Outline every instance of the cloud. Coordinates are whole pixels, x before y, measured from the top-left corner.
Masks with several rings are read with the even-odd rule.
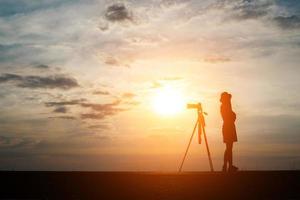
[[[123,3],[116,3],[107,7],[105,14],[105,18],[109,21],[115,22],[118,21],[123,21],[127,20],[131,21],[132,20],[132,16],[131,12],[127,9]]]
[[[51,68],[47,65],[43,64],[38,64],[40,65],[36,65],[33,67],[40,69],[47,69]]]
[[[0,3],[0,17],[5,17],[21,14],[25,15],[31,12],[33,12],[40,9],[45,9],[49,7],[53,7],[58,6],[61,4],[62,4],[60,0],[50,0],[52,1],[44,0],[36,1],[18,0],[1,0]]]
[[[57,107],[54,111],[54,112],[61,113],[67,112],[68,111],[64,109],[64,106],[75,106],[75,105],[79,106],[83,108],[89,108],[94,112],[89,113],[85,113],[81,114],[81,118],[84,119],[103,119],[108,116],[116,115],[120,112],[127,110],[125,109],[117,107],[121,104],[120,100],[115,101],[111,103],[101,104],[89,103],[85,103],[86,99],[79,99],[77,100],[66,101],[56,102],[46,102],[45,105],[47,107]]]
[[[254,19],[262,17],[267,15],[268,14],[268,10],[267,10],[272,4],[271,2],[265,1],[247,0],[243,0],[243,1],[236,4],[235,5],[232,9],[237,11],[234,16],[235,18],[240,19]]]
[[[10,81],[22,81],[23,78],[21,76],[14,74],[4,74],[0,76],[0,83],[2,83]]]
[[[241,1],[225,1],[223,2],[227,2],[227,6],[223,6],[223,8],[230,7],[232,11],[232,13],[230,14],[232,18],[240,20],[255,19],[260,18],[266,16],[272,16],[273,12],[271,11],[277,11],[273,9],[274,5],[278,9],[283,9],[282,5],[280,3],[269,0],[243,0]],[[296,14],[292,14],[289,16],[279,16],[272,18],[272,22],[273,20],[280,28],[285,29],[296,29],[300,28],[300,17]],[[292,5],[295,7],[300,6],[295,3]],[[290,8],[284,8],[287,9],[292,9]]]
[[[280,16],[276,17],[273,19],[278,26],[283,29],[296,29],[300,28],[300,17],[295,15],[291,15],[293,16],[283,17],[285,16]]]
[[[107,91],[106,91],[96,90],[98,91],[94,91],[93,94],[98,95],[109,95],[111,94]]]
[[[15,83],[17,87],[24,88],[30,88],[34,89],[38,88],[51,89],[59,89],[68,90],[76,87],[80,87],[76,79],[62,75],[53,75],[44,77],[40,76],[23,76],[15,74],[11,74],[7,73],[8,74],[2,74],[0,77],[0,83],[13,82]]]
[[[84,113],[86,114],[81,114],[81,118],[84,119],[99,119],[97,120],[101,119],[104,119],[105,117],[106,116],[102,113]]]
[[[98,27],[101,31],[105,31],[109,29],[109,23],[105,20],[100,20]]]
[[[60,106],[75,105],[81,104],[81,103],[86,101],[86,99],[77,99],[68,101],[52,102],[46,102],[45,105],[47,107]]]
[[[107,6],[104,12],[104,16],[99,20],[98,28],[102,31],[105,31],[109,29],[110,27],[110,23],[114,23],[116,22],[121,23],[124,25],[128,25],[128,22],[132,24],[132,23],[136,23],[136,17],[134,17],[132,11],[131,11],[128,9],[128,5],[121,2],[116,2],[118,3],[109,4],[111,5]]]
[[[77,118],[73,116],[55,116],[53,117],[47,117],[50,119],[61,119],[70,120],[74,120]]]
[[[0,148],[7,148],[11,149],[18,148],[24,148],[32,146],[36,144],[36,141],[34,139],[30,138],[23,138],[12,136],[0,136]]]
[[[116,65],[116,66],[121,64],[119,62],[115,57],[111,56],[107,56],[109,57],[106,57],[104,63],[108,65]]]
[[[84,103],[81,103],[81,106],[84,107],[88,107],[95,111],[102,112],[106,114],[106,115],[110,115],[110,114],[112,115],[116,113],[117,112],[122,111],[125,109],[118,108],[116,107],[120,105],[121,101],[117,100],[117,101],[111,103],[103,104]]]
[[[270,8],[274,3],[273,1],[267,0],[262,0],[264,1],[258,0],[220,0],[222,1],[217,1],[209,6],[209,8],[215,9],[219,9],[224,10],[227,14],[228,17],[232,19],[240,20],[257,19],[265,16],[269,14],[269,10]]]
[[[115,66],[121,66],[128,67],[129,69],[130,65],[127,63],[122,62],[119,58],[118,58],[114,56],[106,56],[104,59],[104,63],[108,65]]]
[[[81,118],[84,119],[103,119],[108,116],[116,115],[120,112],[127,110],[123,108],[119,108],[121,101],[118,100],[111,103],[100,104],[96,103],[85,103],[86,99],[76,99],[74,100],[69,101],[53,102],[46,102],[45,105],[47,107],[56,107],[55,111],[53,112],[59,113],[63,113],[67,112],[66,108],[63,107],[66,106],[79,106],[83,108],[89,108],[94,112],[89,113],[85,113],[81,114]]]
[[[123,102],[122,100],[122,104],[130,106],[136,106],[140,104],[140,102],[134,100],[134,97],[138,96],[137,95],[133,93],[129,92],[125,93],[123,93],[122,96],[121,95]]]
[[[32,76],[28,76],[24,77],[23,81],[19,84],[18,85],[19,87],[30,88],[44,88],[53,89],[55,88],[67,90],[76,87],[80,86],[79,85],[76,80],[76,79],[60,75],[57,75],[53,76],[46,77]]]
[[[219,63],[230,62],[231,60],[230,58],[221,56],[208,56],[204,58],[203,61],[209,63]]]
[[[62,106],[60,107],[58,107],[53,110],[54,113],[67,113],[67,111],[68,111],[66,107]]]
[[[122,98],[129,99],[131,99],[135,97],[136,95],[134,93],[126,92],[128,93],[123,93],[122,96]]]
[[[100,104],[86,103],[82,103],[81,106],[84,107],[90,108],[95,112],[90,113],[86,113],[81,115],[81,118],[84,119],[104,119],[105,117],[114,115],[119,114],[117,113],[127,110],[125,109],[117,107],[120,105],[121,101],[119,101],[119,100],[114,102],[105,104]]]
[[[100,124],[96,125],[92,125],[87,128],[94,129],[109,129],[109,126],[106,124]]]

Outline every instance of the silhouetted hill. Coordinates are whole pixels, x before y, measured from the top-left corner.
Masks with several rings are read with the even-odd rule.
[[[180,199],[184,200],[209,199],[300,199],[300,171],[245,171],[229,174],[203,172],[173,173],[123,172],[5,172],[3,170],[0,174],[1,186],[0,199],[105,199],[103,200],[112,199],[118,200],[133,199],[145,200],[150,199],[175,200]]]

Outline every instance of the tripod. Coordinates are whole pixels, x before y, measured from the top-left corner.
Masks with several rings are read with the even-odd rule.
[[[194,135],[196,129],[198,126],[198,140],[200,145],[201,143],[201,138],[202,132],[204,137],[204,138],[209,161],[210,169],[212,173],[214,170],[212,161],[209,148],[205,130],[205,120],[204,115],[207,115],[207,113],[203,112],[201,104],[200,103],[195,105],[189,106],[188,104],[188,108],[197,108],[197,112],[198,116],[191,136],[186,150],[184,155],[183,159],[179,168],[179,172],[183,171],[182,170],[183,165],[185,161],[188,151]]]

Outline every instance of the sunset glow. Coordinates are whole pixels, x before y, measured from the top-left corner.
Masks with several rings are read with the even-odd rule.
[[[153,107],[156,112],[162,115],[173,115],[178,113],[182,111],[184,107],[185,102],[182,94],[181,91],[175,88],[166,86],[157,90],[156,94],[154,95],[153,102]]]
[[[237,143],[234,147],[234,164],[243,170],[273,170],[300,169],[300,36],[300,0],[94,0],[0,0],[0,170],[15,170],[142,171],[177,171],[197,117],[197,109],[187,109],[186,103],[201,103],[203,110],[209,114],[205,118],[205,127],[216,171],[222,169],[225,145],[223,139],[223,121],[220,111],[220,95],[225,91],[232,94],[232,109],[236,114]],[[205,145],[199,145],[194,137],[183,171],[209,170]]]

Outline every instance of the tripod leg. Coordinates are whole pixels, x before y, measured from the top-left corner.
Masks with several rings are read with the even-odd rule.
[[[182,168],[188,152],[191,142],[195,132],[196,128],[198,124],[198,118],[196,122],[191,136],[186,150],[182,161],[180,166],[179,171],[180,173],[182,170]]]
[[[206,147],[208,155],[209,162],[210,166],[211,172],[214,172],[213,164],[212,161],[209,148],[207,139],[205,129],[203,125],[202,127],[203,133],[206,145]]]

